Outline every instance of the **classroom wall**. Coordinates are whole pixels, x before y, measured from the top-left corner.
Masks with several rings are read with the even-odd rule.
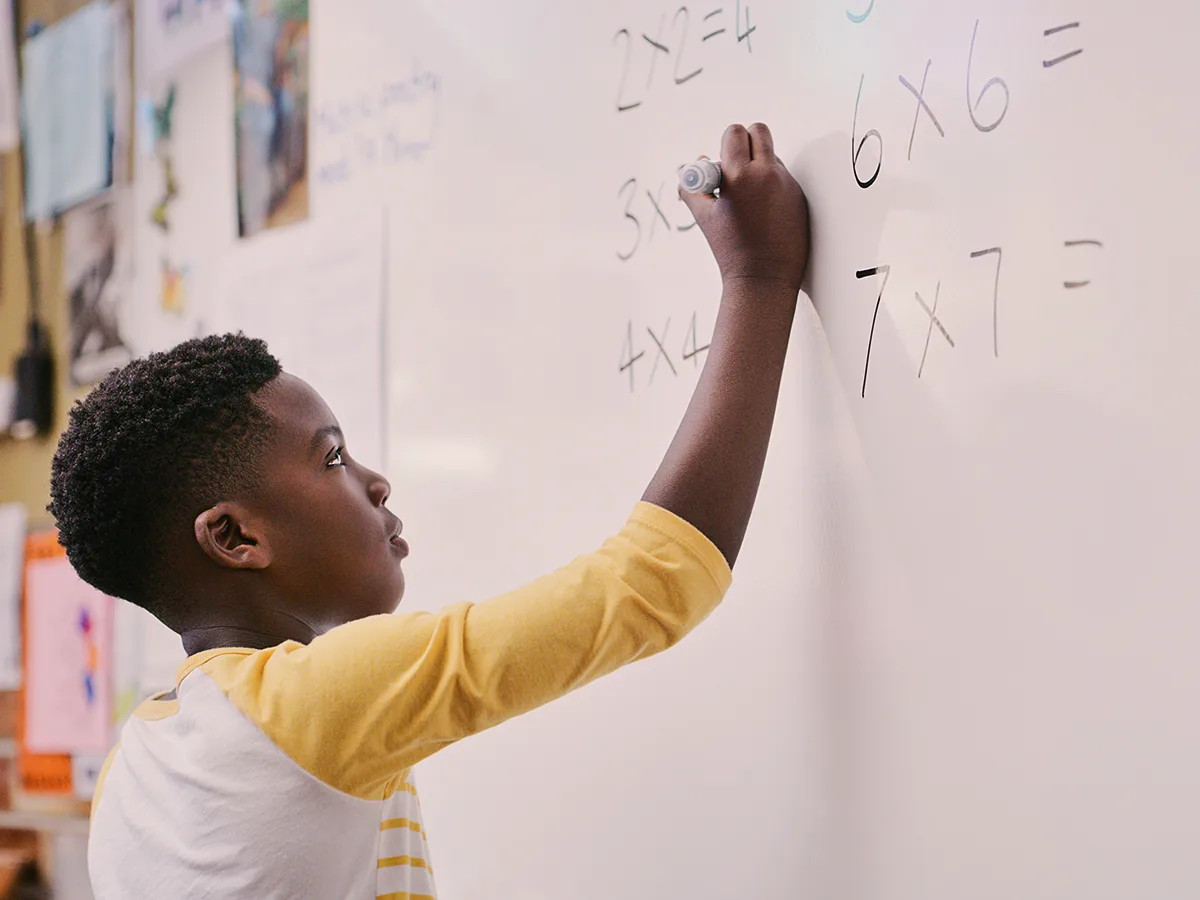
[[[49,526],[53,521],[45,508],[49,500],[49,471],[57,436],[65,424],[69,407],[83,392],[71,388],[61,367],[56,371],[55,424],[50,435],[30,441],[0,440],[0,502],[21,502],[29,509],[31,527]],[[28,293],[19,204],[5,201],[3,212],[3,226],[0,292],[0,371],[9,376],[25,344],[25,325],[28,312]],[[65,359],[66,307],[58,271],[61,247],[61,237],[56,234],[40,240],[42,266],[48,270],[43,287],[43,322],[49,329],[57,361]],[[20,186],[19,159],[13,154],[4,163],[4,198],[15,197]]]
[[[56,360],[55,425],[49,436],[24,442],[0,439],[0,502],[21,502],[28,507],[31,527],[49,526],[53,522],[45,508],[49,500],[49,468],[58,434],[65,425],[70,404],[84,392],[70,387],[63,361],[66,357],[67,311],[61,276],[61,232],[57,230],[40,238],[38,259],[43,323],[49,329]],[[24,346],[29,294],[22,211],[22,163],[19,151],[3,156],[3,190],[0,208],[0,375],[11,376],[16,359]],[[51,0],[18,0],[18,12],[21,31],[29,21],[53,22],[85,5],[85,0],[58,2]]]
[[[48,512],[50,466],[58,436],[66,424],[70,407],[87,389],[72,387],[66,371],[68,314],[62,275],[62,232],[56,227],[36,238],[42,324],[48,329],[56,364],[54,424],[49,434],[26,442],[0,438],[0,503],[21,502],[28,509],[30,529],[51,527],[54,521]],[[0,377],[12,377],[16,360],[25,346],[30,287],[22,208],[23,161],[19,151],[0,156],[0,369]],[[91,894],[86,872],[86,841],[81,836],[49,830],[38,833],[39,857],[61,900],[90,900]],[[81,8],[87,0],[17,0],[20,31],[32,20],[50,23]],[[7,738],[14,734],[15,720],[11,713],[0,717],[0,737]],[[15,694],[0,695],[0,707],[15,712]]]
[[[9,375],[24,345],[29,297],[21,216],[21,161],[18,152],[2,158],[4,200],[0,212],[0,374]],[[49,499],[49,470],[58,434],[65,425],[68,407],[82,392],[71,388],[62,368],[56,372],[55,424],[49,436],[27,441],[0,440],[0,503],[19,502],[27,506],[31,528],[50,527],[53,519],[45,509]],[[56,896],[65,900],[88,900],[91,896],[86,874],[86,842],[78,836],[47,831],[36,834],[40,861],[55,885]],[[53,233],[39,241],[39,264],[43,273],[42,318],[51,335],[56,360],[66,358],[67,311],[60,278],[61,236]],[[0,694],[0,738],[11,738],[15,733],[16,694]]]

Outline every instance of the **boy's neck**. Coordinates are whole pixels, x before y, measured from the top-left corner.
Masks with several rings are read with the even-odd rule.
[[[288,619],[283,622],[272,623],[273,628],[252,627],[230,624],[219,624],[183,629],[180,633],[185,652],[190,656],[211,650],[229,648],[266,649],[290,641],[308,645],[319,633],[295,619]]]

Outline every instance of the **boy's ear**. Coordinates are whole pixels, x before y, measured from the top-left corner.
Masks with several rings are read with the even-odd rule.
[[[244,508],[234,503],[222,502],[198,515],[194,523],[194,531],[197,542],[208,557],[219,565],[227,568],[252,570],[265,569],[271,561],[271,555],[261,533],[251,521]]]

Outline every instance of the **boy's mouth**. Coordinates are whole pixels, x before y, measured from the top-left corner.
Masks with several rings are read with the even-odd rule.
[[[397,517],[389,513],[388,516],[388,540],[390,545],[399,551],[402,557],[407,556],[409,552],[409,545],[401,536],[403,526],[401,520]]]

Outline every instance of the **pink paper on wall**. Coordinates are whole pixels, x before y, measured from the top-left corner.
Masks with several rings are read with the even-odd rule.
[[[111,671],[113,600],[82,581],[65,558],[30,561],[26,575],[26,668],[25,747],[35,753],[103,754],[109,750],[112,696]]]

